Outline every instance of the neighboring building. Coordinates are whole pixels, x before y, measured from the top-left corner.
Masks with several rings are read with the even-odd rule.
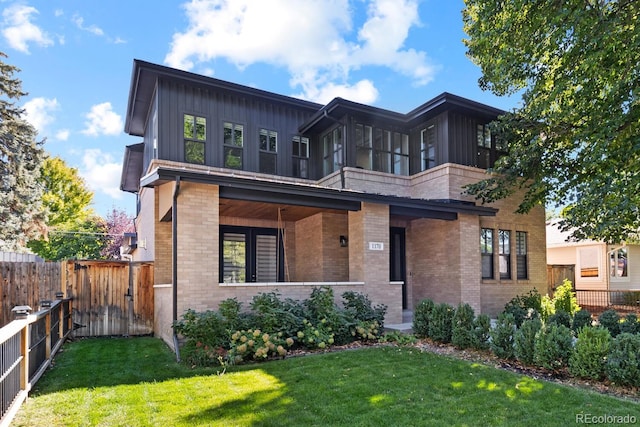
[[[455,305],[466,301],[478,312],[496,315],[510,298],[537,287],[543,294],[546,288],[545,221],[542,206],[525,215],[514,214],[518,200],[507,200],[481,207],[463,192],[463,186],[486,178],[486,170],[502,152],[486,126],[503,111],[444,92],[405,115],[337,98],[326,106],[136,60],[133,69],[125,131],[144,140],[126,148],[120,189],[138,194],[137,245],[132,252],[134,260],[154,260],[156,332],[169,341],[172,320],[189,308],[197,310],[216,309],[220,301],[234,296],[246,304],[255,295],[277,289],[284,297],[305,299],[314,286],[331,285],[338,300],[345,290],[355,290],[388,307],[386,324],[401,323],[403,309],[411,309],[424,297]]]
[[[578,241],[570,241],[570,232],[563,232],[558,227],[557,222],[552,221],[547,223],[547,261],[549,265],[574,265],[576,290],[598,290],[621,291],[638,290],[640,286],[640,245],[626,244],[608,245],[604,243],[590,240]]]

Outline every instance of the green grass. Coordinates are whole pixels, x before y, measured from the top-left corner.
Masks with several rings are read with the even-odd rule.
[[[152,338],[86,339],[67,344],[52,368],[44,375],[14,421],[13,426],[199,426],[428,426],[457,425],[562,426],[575,424],[577,414],[635,416],[640,420],[640,406],[635,402],[537,380],[482,365],[439,356],[408,347],[371,348],[293,358],[247,366],[235,367],[220,375],[214,370],[196,370],[176,363],[174,355],[160,340]]]

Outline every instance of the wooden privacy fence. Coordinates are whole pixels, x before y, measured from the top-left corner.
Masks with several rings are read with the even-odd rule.
[[[153,332],[153,264],[142,262],[110,261],[64,261],[55,263],[31,262],[0,262],[1,310],[2,325],[8,324],[12,319],[11,309],[18,305],[27,305],[36,309],[42,300],[53,300],[60,291],[64,297],[73,299],[73,309],[74,336],[88,337],[118,335],[145,335]]]
[[[549,296],[552,296],[555,290],[558,286],[562,284],[565,279],[569,280],[573,285],[574,290],[575,288],[575,265],[547,265],[547,292]]]

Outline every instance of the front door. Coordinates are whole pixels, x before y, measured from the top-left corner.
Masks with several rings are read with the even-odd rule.
[[[402,308],[407,309],[406,274],[405,233],[405,228],[395,227],[391,227],[390,232],[390,281],[400,281],[403,283],[402,288]]]

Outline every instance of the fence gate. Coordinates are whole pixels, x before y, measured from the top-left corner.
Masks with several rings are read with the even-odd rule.
[[[65,266],[66,272],[66,296],[73,298],[75,336],[84,336],[88,337],[118,335],[145,335],[153,332],[153,265],[149,263],[132,263],[121,261],[67,261]]]
[[[570,264],[568,265],[547,265],[547,280],[548,294],[551,298],[555,290],[558,286],[562,284],[565,279],[571,281],[574,292],[575,290],[575,265]]]

